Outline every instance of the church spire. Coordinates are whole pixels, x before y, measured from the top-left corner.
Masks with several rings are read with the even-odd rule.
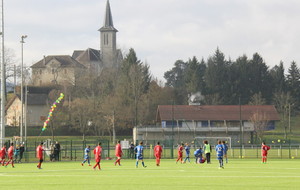
[[[106,9],[104,21],[104,23],[103,27],[100,28],[99,31],[108,30],[112,30],[117,32],[117,29],[115,29],[113,23],[112,14],[111,12],[109,0],[107,0]]]
[[[109,0],[107,0],[105,16],[104,21],[104,26],[99,29],[100,33],[100,46],[101,56],[102,62],[104,67],[112,67],[116,65],[117,57],[116,59],[117,54],[116,43],[116,38],[117,38],[116,34],[118,30],[114,28],[113,23]]]

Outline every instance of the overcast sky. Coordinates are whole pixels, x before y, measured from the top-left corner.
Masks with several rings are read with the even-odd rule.
[[[157,78],[162,80],[164,73],[172,68],[176,60],[180,59],[185,61],[194,56],[206,59],[214,53],[218,46],[227,58],[234,60],[245,53],[250,59],[256,51],[262,56],[269,67],[276,65],[282,60],[287,70],[293,60],[300,64],[300,1],[296,0],[110,0],[111,9],[115,28],[119,30],[117,34],[117,45],[125,54],[130,47],[134,48],[140,61],[149,63],[151,72]],[[106,2],[108,0],[4,0],[5,28],[5,46],[14,50],[18,64],[21,59],[21,35],[28,35],[24,45],[24,64],[29,66],[43,58],[44,55],[72,55],[73,50],[83,50],[89,48],[100,49],[100,35],[98,30],[103,24]]]

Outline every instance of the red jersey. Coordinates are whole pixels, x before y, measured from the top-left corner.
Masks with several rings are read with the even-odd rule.
[[[262,145],[261,149],[262,155],[267,155],[268,150],[270,150],[270,147],[266,145]]]
[[[42,146],[40,144],[36,149],[36,157],[40,159],[43,159],[43,152],[44,150]]]
[[[123,153],[122,152],[121,145],[118,143],[115,148],[115,153],[116,157],[121,157]]]
[[[100,162],[101,158],[102,150],[102,148],[99,144],[94,150],[94,154],[96,162]]]
[[[160,145],[156,145],[154,148],[154,155],[162,156],[161,155],[162,151],[162,147]]]
[[[178,151],[178,155],[182,156],[183,152],[183,148],[184,150],[183,146],[179,146]]]
[[[6,147],[2,147],[2,149],[0,151],[0,158],[5,158],[6,154]]]
[[[14,146],[10,146],[7,152],[8,152],[8,157],[11,158],[13,157],[14,151]]]

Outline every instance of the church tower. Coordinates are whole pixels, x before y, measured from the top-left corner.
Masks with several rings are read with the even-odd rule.
[[[104,25],[97,31],[100,31],[100,43],[101,57],[103,64],[104,67],[108,68],[115,67],[117,63],[117,58],[116,39],[116,34],[118,30],[114,28],[113,23],[112,14],[111,12],[109,0],[107,0],[105,16],[104,21]]]

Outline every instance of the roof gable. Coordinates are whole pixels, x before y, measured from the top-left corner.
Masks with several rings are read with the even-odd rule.
[[[95,49],[89,48],[87,50],[83,51],[78,50],[73,53],[72,57],[78,61],[79,62],[85,62],[96,61],[100,62],[101,60],[100,55],[100,51]]]
[[[31,66],[31,68],[45,68],[46,66],[47,65],[53,63],[53,61],[57,61],[60,65],[62,67],[72,67],[85,68],[85,66],[84,66],[77,61],[75,59],[68,55],[50,55],[52,56],[43,57],[45,58],[41,60]]]

